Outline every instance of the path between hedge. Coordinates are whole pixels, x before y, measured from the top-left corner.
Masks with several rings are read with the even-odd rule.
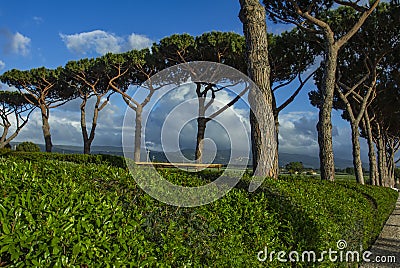
[[[377,268],[391,267],[400,268],[400,196],[399,196],[394,210],[385,224],[382,230],[380,235],[373,245],[370,250],[373,254],[369,257],[370,261],[378,259],[375,257],[382,258],[387,258],[387,256],[394,256],[396,263],[388,263],[376,262],[364,263],[359,267],[364,268],[372,268],[379,267]]]

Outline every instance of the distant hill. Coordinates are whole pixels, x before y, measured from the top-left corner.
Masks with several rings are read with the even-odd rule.
[[[283,152],[279,152],[279,166],[284,166],[290,162],[302,162],[305,167],[317,169],[319,168],[319,160],[318,156],[314,156],[298,154],[292,154]],[[190,160],[194,160],[195,149],[182,149],[181,154],[178,152],[168,152],[169,162],[186,162],[185,157]],[[114,146],[92,146],[91,153],[96,154],[102,154],[123,155],[123,151],[122,147]],[[82,146],[54,145],[53,148],[53,152],[72,154],[80,154],[83,150]],[[246,165],[248,161],[251,165],[251,155],[247,156],[245,152],[234,152],[232,157],[233,161],[233,164],[240,165]],[[220,150],[217,154],[213,162],[216,163],[227,164],[230,158],[230,150]],[[168,162],[168,160],[164,152],[156,151],[151,151],[149,155],[150,160],[158,162]],[[335,158],[335,164],[336,168],[343,169],[347,167],[352,167],[352,160],[349,159]],[[204,155],[205,162],[212,162],[209,160],[213,159],[213,154],[205,152]],[[141,157],[142,161],[146,161],[147,157],[146,152],[142,152]],[[46,146],[38,144],[43,152]],[[364,163],[363,165],[365,169],[368,169],[368,164]],[[16,145],[18,143],[12,143],[12,145]]]
[[[319,157],[315,156],[304,155],[298,154],[294,154],[279,152],[279,166],[284,166],[291,162],[302,162],[305,167],[309,168],[318,169],[320,164]],[[240,165],[244,165],[247,160],[251,165],[251,156],[248,156],[244,153],[236,152],[232,158],[233,160],[233,164]],[[213,163],[220,163],[225,164],[229,161],[230,155],[230,150],[222,150],[218,152],[218,153]],[[335,158],[335,167],[341,169],[353,166],[352,160],[345,159],[339,158]],[[163,152],[150,152],[150,160],[154,156],[155,161],[165,162],[168,161]],[[182,149],[182,154],[190,160],[194,159],[195,149]],[[178,156],[179,152],[171,153],[170,162],[183,162],[183,159]],[[364,168],[368,169],[368,164],[363,163]]]

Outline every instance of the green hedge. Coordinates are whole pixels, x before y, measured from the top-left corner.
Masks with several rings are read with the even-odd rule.
[[[337,183],[339,185],[346,188],[357,192],[364,196],[364,197],[370,204],[370,206],[374,208],[370,223],[371,223],[370,228],[372,234],[370,238],[373,242],[377,238],[384,224],[390,215],[391,211],[393,211],[396,203],[392,201],[397,199],[399,193],[393,190],[389,190],[384,187],[377,187],[369,185],[361,185],[359,184],[342,181]]]
[[[0,156],[5,157],[13,157],[24,160],[37,162],[39,161],[54,160],[61,161],[70,162],[78,164],[106,164],[115,167],[125,168],[126,166],[125,160],[122,156],[118,156],[105,154],[93,154],[95,155],[87,154],[64,154],[58,153],[36,152],[26,152],[6,150],[0,150]]]
[[[382,188],[324,182],[316,180],[296,179],[266,180],[262,187],[254,193],[247,192],[248,179],[244,180],[223,198],[210,204],[194,208],[179,208],[160,203],[143,192],[124,168],[118,168],[107,165],[89,164],[85,165],[56,160],[26,161],[14,157],[0,158],[0,262],[12,266],[67,267],[108,267],[112,266],[155,267],[292,267],[291,263],[280,263],[276,258],[271,262],[262,263],[257,260],[257,253],[267,247],[269,252],[313,250],[320,252],[329,248],[336,249],[336,242],[340,239],[345,239],[351,248],[358,248],[361,242],[366,249],[377,233],[384,220],[390,212],[397,197],[393,190]],[[213,178],[211,172],[195,174],[163,170],[163,175],[170,181],[190,186],[203,184]],[[300,263],[296,267],[317,267],[318,263]],[[133,176],[146,176],[146,170],[136,169]],[[346,265],[328,263],[328,267]],[[380,215],[380,222],[376,222],[376,215]],[[370,193],[367,198],[363,191]]]

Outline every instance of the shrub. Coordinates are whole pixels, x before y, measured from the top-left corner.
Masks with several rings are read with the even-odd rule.
[[[45,160],[27,161],[12,156],[0,159],[0,248],[0,262],[7,266],[68,267],[130,266],[135,267],[259,267],[265,265],[272,267],[292,267],[293,263],[280,263],[275,258],[272,262],[260,263],[257,259],[257,253],[267,247],[269,252],[314,250],[318,252],[331,248],[335,250],[338,239],[345,239],[351,248],[359,248],[360,241],[366,249],[377,231],[370,226],[378,219],[371,219],[382,212],[378,225],[382,227],[382,222],[389,213],[397,197],[391,189],[375,187],[366,187],[349,183],[341,184],[303,178],[268,179],[254,194],[247,191],[248,178],[243,179],[239,185],[222,198],[205,206],[190,208],[178,208],[161,203],[153,199],[139,188],[133,177],[147,177],[146,169],[135,169],[131,177],[127,170],[106,165],[85,163],[79,164],[56,160]],[[211,172],[195,174],[171,170],[163,170],[163,177],[176,184],[192,186],[216,179]],[[320,263],[298,262],[295,267],[318,267]],[[345,266],[339,263],[325,263],[322,267]],[[376,200],[377,207],[366,197],[365,192]]]
[[[292,174],[296,174],[302,172],[304,169],[303,163],[301,162],[292,162],[288,163],[285,167],[288,172]]]
[[[16,146],[16,151],[29,152],[39,152],[41,151],[39,146],[32,142],[22,142]]]
[[[59,153],[37,152],[28,152],[20,151],[12,152],[8,151],[3,153],[0,152],[0,156],[7,157],[12,157],[28,161],[39,162],[49,160],[54,160],[61,161],[70,162],[78,164],[106,164],[115,167],[125,168],[126,166],[124,158],[120,156],[100,154],[96,155],[82,154],[63,154]]]

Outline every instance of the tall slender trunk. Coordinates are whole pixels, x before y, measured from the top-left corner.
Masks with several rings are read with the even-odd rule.
[[[277,115],[274,115],[275,126],[276,136],[276,146],[275,153],[274,166],[276,166],[278,170],[278,175],[279,173],[279,114],[275,114]]]
[[[384,140],[383,136],[380,129],[380,128],[379,124],[377,128],[378,130],[377,143],[378,159],[378,163],[379,181],[379,185],[382,186],[387,186],[387,180],[386,151]]]
[[[395,183],[395,158],[394,141],[390,138],[388,138],[387,141],[387,151],[386,149],[387,156],[386,160],[387,160],[388,173],[387,182],[387,186],[390,187],[394,187]]]
[[[42,123],[42,129],[44,137],[45,143],[45,148],[46,152],[51,152],[52,150],[52,144],[49,121],[49,111],[47,107],[45,105],[41,104],[40,107],[41,111]]]
[[[197,129],[196,149],[195,154],[195,162],[201,164],[203,159],[202,156],[204,148],[204,141],[206,125],[207,122],[205,116],[205,97],[198,96],[198,103],[199,107],[198,108]]]
[[[90,154],[90,146],[88,143],[88,136],[86,122],[86,108],[87,98],[83,98],[80,106],[81,114],[81,129],[83,140],[84,145],[83,152],[85,154]]]
[[[196,163],[197,163],[201,164],[203,160],[204,140],[206,125],[206,119],[203,115],[203,117],[199,117],[197,120],[197,135],[196,148],[195,157]]]
[[[364,185],[364,180],[362,166],[361,156],[360,149],[359,134],[358,123],[357,125],[352,122],[351,126],[352,136],[352,146],[353,164],[355,171],[356,181],[361,184]]]
[[[369,173],[370,181],[372,185],[379,185],[377,179],[377,169],[376,160],[375,149],[372,132],[370,121],[370,119],[367,111],[365,111],[363,121],[364,128],[366,132],[368,145],[369,153],[368,151],[369,163]]]
[[[100,108],[101,99],[103,95],[96,95],[96,101],[95,106],[93,111],[93,115],[91,129],[89,135],[88,132],[86,122],[86,108],[87,100],[88,100],[87,96],[83,97],[82,98],[82,102],[80,106],[81,112],[81,127],[83,139],[84,146],[83,151],[84,154],[90,154],[91,150],[91,146],[93,141],[95,137],[95,133],[97,125],[98,117],[100,111],[105,105],[108,101],[104,102],[103,103]]]
[[[97,95],[96,98],[96,102],[95,107],[93,112],[93,116],[91,129],[90,134],[88,140],[88,153],[90,153],[91,146],[93,141],[95,137],[95,133],[97,125],[98,118],[99,112],[102,108],[99,107],[101,100],[102,95]]]
[[[137,106],[135,116],[135,125],[136,123],[135,130],[135,140],[134,157],[134,161],[136,162],[140,162],[141,150],[141,141],[142,121],[142,115],[143,107],[139,106]]]
[[[246,57],[249,77],[253,80],[259,89],[251,88],[249,94],[249,102],[252,109],[250,112],[250,117],[252,144],[253,160],[253,170],[255,176],[277,178],[278,174],[278,162],[276,158],[277,138],[275,127],[275,122],[272,107],[273,98],[270,83],[270,67],[268,59],[268,44],[266,22],[266,13],[264,8],[258,0],[240,0],[241,9],[239,17],[243,25],[243,29],[246,40]]]
[[[324,100],[319,112],[319,120],[317,126],[318,134],[319,152],[321,176],[322,180],[334,181],[335,174],[334,158],[332,140],[332,130],[331,115],[333,104],[333,100],[335,85],[335,79],[337,64],[338,49],[330,42],[327,41],[327,50],[325,62],[326,64],[324,72],[324,81],[322,91]]]
[[[379,180],[379,184],[382,186],[387,186],[387,175],[386,156],[384,143],[382,137],[379,137],[377,146],[378,148],[378,162]]]

